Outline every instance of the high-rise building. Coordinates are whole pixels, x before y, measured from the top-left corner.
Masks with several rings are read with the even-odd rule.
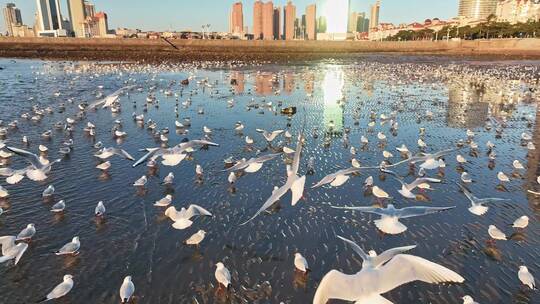
[[[348,32],[351,33],[355,32],[357,31],[358,23],[358,18],[360,14],[361,13],[353,12],[349,15],[348,28]]]
[[[39,17],[39,28],[43,31],[52,31],[59,30],[63,29],[63,22],[61,14],[59,0],[37,0],[37,10]]]
[[[253,15],[253,31],[254,39],[259,40],[257,39],[262,39],[263,31],[262,29],[263,25],[263,5],[262,1],[257,0],[254,4]]]
[[[316,40],[317,25],[316,22],[316,4],[311,4],[306,7],[306,27],[305,31],[307,40]]]
[[[94,17],[95,13],[95,5],[87,2],[84,2],[84,7],[85,15],[88,17]]]
[[[262,22],[264,24],[262,25],[263,39],[266,40],[274,40],[274,11],[273,2],[269,1],[263,4]]]
[[[284,8],[284,32],[285,40],[293,40],[295,37],[295,28],[294,24],[296,19],[296,8],[290,0]]]
[[[275,9],[274,7],[273,18],[273,33],[274,39],[278,39],[277,40],[281,39],[282,35],[281,26],[281,15],[280,13],[281,9],[280,7],[276,7]]]
[[[498,2],[496,12],[497,21],[502,22],[508,22],[514,24],[519,22],[524,23],[531,21],[536,21],[540,20],[540,1],[536,2],[531,1],[515,0],[505,0]]]
[[[488,16],[496,13],[496,11],[498,0],[460,0],[459,4],[458,13],[459,17],[469,18],[477,20],[480,19],[486,19]]]
[[[377,2],[371,6],[371,12],[369,24],[369,30],[373,29],[378,27],[379,23],[380,5],[380,0],[377,0]]]
[[[7,31],[9,36],[14,36],[14,26],[18,26],[22,25],[22,19],[20,10],[17,8],[15,4],[11,3],[7,3],[3,10],[4,18],[6,26]]]
[[[107,14],[103,12],[98,12],[100,13],[95,14],[94,18],[96,18],[96,20],[98,27],[98,32],[100,37],[106,37],[108,34],[108,19]]]
[[[326,17],[324,16],[319,16],[317,22],[317,33],[326,33],[327,28],[327,24]]]
[[[243,6],[241,2],[238,2],[233,4],[231,14],[231,21],[230,29],[231,33],[233,33],[237,34],[242,33],[244,28],[243,21]]]
[[[80,38],[86,36],[85,29],[85,22],[86,18],[84,0],[68,0],[67,2],[69,15],[73,32],[75,36]]]
[[[364,32],[368,32],[369,30],[369,20],[364,12],[360,13],[358,13],[357,19],[357,23],[356,32],[362,33]]]

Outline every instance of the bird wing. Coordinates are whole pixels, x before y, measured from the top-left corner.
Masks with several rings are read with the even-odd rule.
[[[249,160],[252,161],[257,162],[259,163],[268,161],[273,159],[282,154],[280,153],[276,153],[274,154],[268,154],[257,158],[253,158]]]
[[[261,207],[250,219],[240,225],[244,225],[251,221],[256,217],[262,212],[268,208],[274,203],[278,200],[289,190],[292,185],[291,183],[286,183],[286,184],[277,189],[273,191],[271,195],[265,202]]]
[[[468,199],[473,203],[476,203],[477,199],[472,193],[472,192],[467,189],[466,187],[459,183],[457,183],[460,188]]]
[[[331,206],[333,208],[338,209],[342,209],[358,211],[366,213],[369,213],[381,215],[386,215],[387,213],[385,210],[385,209],[373,207],[353,207],[347,206],[343,207]]]
[[[76,244],[72,242],[70,242],[66,244],[61,248],[60,248],[59,252],[62,253],[71,253],[76,252],[79,248],[80,247]]]
[[[17,264],[22,257],[26,250],[27,250],[28,246],[28,244],[26,243],[20,243],[16,246],[17,248],[17,252],[15,256],[15,265],[17,265]]]
[[[72,286],[72,285],[65,282],[63,282],[59,284],[47,295],[47,299],[55,299],[61,297],[65,295],[71,290]]]
[[[25,150],[16,148],[14,147],[9,147],[8,145],[7,149],[19,155],[24,157],[36,168],[41,168],[43,165],[40,161],[39,157],[35,154]]]
[[[249,161],[245,161],[241,160],[236,163],[236,164],[229,168],[223,171],[235,171],[240,170],[245,168],[250,165]],[[251,162],[251,159],[250,160]]]
[[[448,149],[437,152],[432,154],[432,157],[436,159],[441,157],[452,152],[457,151],[460,149],[453,148],[452,149]]]
[[[127,282],[123,284],[122,285],[120,291],[120,296],[122,300],[122,301],[127,299],[129,300],[133,294],[135,290],[135,287],[133,283],[131,282]]]
[[[362,296],[360,288],[351,288],[357,285],[357,275],[348,275],[335,270],[331,270],[322,279],[317,289],[313,300],[313,304],[326,304],[331,299],[338,299],[348,301],[355,301],[361,296]]]
[[[316,184],[312,186],[312,188],[316,188],[332,182],[333,181],[339,176],[342,176],[351,174],[357,172],[359,172],[361,168],[350,167],[352,168],[343,169],[331,174],[327,175]]]
[[[2,236],[4,237],[0,237],[0,244],[2,248],[2,255],[6,255],[8,249],[14,246],[15,246],[15,242],[16,238],[15,236]]]
[[[294,156],[293,161],[291,168],[291,174],[297,174],[299,168],[300,158],[302,147],[302,134],[299,134],[296,148]]]
[[[134,159],[129,153],[122,149],[114,148],[113,151],[115,154],[123,157],[129,160],[131,160],[133,161]]]
[[[477,203],[484,204],[499,202],[507,202],[511,201],[509,199],[497,198],[483,198],[481,199],[477,199]]]
[[[396,215],[400,218],[408,218],[418,216],[426,215],[440,212],[449,210],[455,208],[455,206],[449,207],[432,207],[416,206],[414,207],[408,207],[401,209],[396,210]]]
[[[141,164],[149,158],[154,156],[157,152],[163,150],[160,148],[150,148],[146,149],[148,152],[133,164],[132,167],[135,167]]]
[[[379,255],[371,258],[372,263],[373,267],[378,267],[382,265],[396,256],[403,253],[413,249],[417,246],[415,245],[411,245],[413,246],[408,246],[392,248],[387,250],[383,252]]]
[[[354,251],[365,261],[369,259],[371,259],[370,258],[362,248],[357,244],[353,241],[345,238],[338,235],[337,237],[342,240],[346,242],[353,250]]]
[[[306,176],[298,177],[295,174],[295,178],[291,183],[291,189],[290,187],[292,194],[291,205],[294,206],[301,198],[303,194],[306,178]]]
[[[440,183],[441,181],[440,179],[430,178],[417,178],[416,180],[411,183],[407,185],[408,190],[410,191],[414,189],[420,185],[424,183],[430,183],[428,182],[435,183]]]
[[[390,291],[397,287],[410,282],[416,281],[420,281],[428,283],[436,283],[451,282],[462,283],[465,279],[455,272],[445,267],[422,258],[415,256],[403,254],[398,254],[385,265],[378,270],[377,281],[376,288],[373,292],[378,294],[382,294]]]
[[[186,218],[189,219],[194,216],[200,215],[205,216],[212,216],[212,214],[207,210],[200,206],[193,204],[191,204],[188,208],[186,212]]]

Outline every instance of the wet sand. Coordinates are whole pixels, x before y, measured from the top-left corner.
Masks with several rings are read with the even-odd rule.
[[[352,41],[260,41],[204,40],[124,39],[87,39],[65,38],[0,38],[0,57],[9,58],[29,58],[63,60],[131,61],[147,61],[152,62],[171,61],[176,62],[207,61],[250,61],[293,62],[329,59],[353,58],[376,54],[415,55],[426,55],[465,58],[473,58],[481,60],[516,59],[540,59],[540,39],[513,39],[482,41],[440,42],[426,41],[394,42]]]

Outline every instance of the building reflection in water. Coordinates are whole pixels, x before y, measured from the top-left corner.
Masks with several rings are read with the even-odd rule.
[[[244,72],[242,71],[233,71],[231,72],[230,81],[231,85],[233,88],[236,94],[240,94],[244,92],[245,88],[245,79]]]
[[[303,74],[304,82],[304,90],[306,94],[312,95],[314,91],[315,81],[315,76],[314,72],[308,71]]]
[[[286,94],[290,94],[294,91],[295,87],[295,77],[294,73],[290,72],[286,72],[283,76],[283,90]]]
[[[277,79],[277,74],[269,72],[258,72],[255,77],[255,92],[259,95],[267,96],[273,94],[274,90],[274,88],[277,88],[279,84],[278,77]]]
[[[338,135],[342,133],[344,122],[344,110],[342,105],[344,101],[343,88],[344,90],[344,73],[340,66],[331,66],[327,68],[322,85],[324,106],[324,124],[327,135]]]
[[[466,84],[458,83],[449,83],[449,97],[447,113],[447,123],[449,127],[468,128],[474,128],[483,126],[488,115],[489,111],[489,105],[487,102],[483,102],[483,97],[485,89],[484,86],[471,83]]]

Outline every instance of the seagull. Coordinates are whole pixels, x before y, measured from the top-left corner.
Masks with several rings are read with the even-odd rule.
[[[372,191],[373,195],[379,199],[388,199],[390,198],[389,194],[377,186],[373,186]]]
[[[351,174],[360,172],[360,168],[350,167],[352,168],[343,169],[336,172],[328,175],[323,178],[319,182],[312,186],[312,188],[315,188],[320,187],[326,184],[330,184],[333,187],[338,187],[344,184],[350,177],[349,175]]]
[[[202,178],[204,170],[203,172],[203,170],[202,166],[201,166],[198,164],[197,163],[195,170],[196,176],[200,178]]]
[[[102,159],[107,159],[115,155],[117,155],[129,160],[134,160],[134,159],[129,153],[122,149],[111,147],[109,148],[103,148],[99,151],[94,156],[99,158]]]
[[[303,138],[302,134],[299,134],[296,147],[294,156],[292,166],[287,166],[287,179],[285,184],[278,188],[273,191],[271,195],[252,217],[240,225],[244,225],[251,221],[256,217],[262,212],[270,207],[274,203],[280,199],[284,194],[291,190],[292,194],[291,205],[295,206],[298,201],[299,201],[303,194],[306,178],[305,174],[303,177],[298,176],[298,172],[300,163],[300,157],[302,149],[302,142]]]
[[[169,172],[167,176],[164,178],[163,183],[163,184],[168,185],[172,185],[174,181],[174,177],[175,177],[173,173],[171,172]]]
[[[50,211],[56,213],[63,212],[66,206],[64,200],[60,200],[60,201],[56,203],[52,206]]]
[[[461,175],[461,178],[462,182],[467,183],[472,183],[472,179],[468,173],[467,172],[463,172]]]
[[[165,207],[171,204],[172,202],[172,195],[168,194],[166,196],[159,200],[154,203],[154,206],[163,207]]]
[[[103,201],[99,201],[96,207],[95,208],[95,216],[100,217],[104,216],[106,209],[103,203]]]
[[[521,170],[525,169],[522,163],[518,160],[514,160],[513,163],[513,167],[517,170]]]
[[[407,230],[407,227],[399,221],[399,219],[427,215],[453,209],[456,206],[448,207],[426,207],[422,206],[412,207],[408,207],[400,209],[396,209],[393,204],[388,204],[387,208],[365,207],[340,207],[332,206],[332,208],[339,209],[353,210],[363,212],[376,214],[381,216],[381,218],[374,221],[377,228],[383,232],[389,234],[400,234]]]
[[[229,271],[224,265],[222,262],[218,262],[216,265],[215,277],[218,282],[218,284],[222,285],[226,288],[228,288],[231,283],[231,276]]]
[[[31,166],[27,167],[25,170],[26,175],[30,180],[37,181],[42,181],[47,179],[47,175],[50,171],[54,163],[62,161],[59,158],[51,162],[44,164],[37,155],[32,153],[25,150],[12,147],[7,147],[8,150],[26,158],[30,162]]]
[[[456,161],[461,165],[467,163],[467,161],[462,155],[458,154],[456,157]]]
[[[203,230],[199,230],[198,232],[194,234],[185,241],[185,244],[190,245],[198,245],[204,240],[206,232]]]
[[[495,226],[493,225],[489,225],[488,229],[488,233],[490,237],[496,240],[507,240],[507,238],[505,234]]]
[[[5,188],[0,185],[0,198],[5,198],[9,197],[9,193]]]
[[[118,101],[119,97],[123,92],[131,89],[135,87],[135,85],[131,85],[129,86],[123,87],[119,89],[111,94],[101,99],[95,101],[89,105],[86,109],[95,109],[99,106],[102,106],[102,108],[106,108],[111,106],[112,105],[117,101]]]
[[[376,269],[381,267],[385,263],[390,260],[395,256],[406,252],[415,248],[416,245],[400,247],[390,249],[383,252],[379,255],[374,251],[372,250],[367,253],[357,244],[353,241],[338,235],[337,237],[345,242],[363,259],[362,266],[363,269]]]
[[[258,133],[262,133],[263,136],[268,143],[270,143],[279,135],[285,131],[283,130],[278,130],[270,132],[267,131],[262,129],[256,129],[256,130]]]
[[[294,264],[295,268],[300,271],[306,273],[309,271],[309,267],[306,259],[299,253],[295,253]]]
[[[282,153],[276,153],[274,154],[269,154],[265,155],[255,158],[251,158],[248,160],[242,159],[237,162],[232,167],[228,168],[224,171],[234,172],[235,171],[243,170],[248,173],[254,173],[260,170],[266,161],[272,160]]]
[[[471,203],[471,207],[467,208],[471,213],[479,216],[483,215],[488,211],[489,207],[484,204],[488,204],[496,202],[507,202],[510,200],[498,198],[479,198],[473,195],[467,188],[462,185],[458,183],[458,185],[469,200]]]
[[[15,260],[14,265],[18,265],[17,264],[28,247],[28,244],[23,242],[15,244],[16,238],[15,236],[4,236],[0,238],[0,244],[2,248],[2,255],[0,258],[0,263],[3,263],[13,259]]]
[[[72,239],[72,241],[67,243],[58,250],[59,251],[53,252],[57,255],[77,255],[79,254],[80,244],[79,238],[80,237],[76,236]]]
[[[467,295],[466,294],[463,298],[462,296],[463,304],[478,304],[478,303],[474,301],[474,300],[471,296]]]
[[[376,267],[370,265],[371,261],[357,273],[352,275],[345,274],[336,270],[332,270],[325,275],[317,288],[312,304],[325,304],[331,299],[336,299],[348,301],[353,301],[357,304],[392,303],[380,295],[390,291],[404,284],[415,281],[422,281],[428,283],[436,283],[451,282],[462,283],[464,278],[450,269],[417,256],[402,254],[399,251],[404,249],[398,249],[398,254],[387,251],[380,255],[380,259],[375,258],[378,264]],[[366,258],[364,264],[370,259]],[[367,256],[364,252],[363,256]]]
[[[230,185],[231,183],[231,185],[235,183],[237,179],[236,174],[234,172],[230,172],[227,179],[229,183]]]
[[[133,295],[135,291],[135,287],[132,281],[132,277],[127,275],[124,279],[119,291],[120,297],[121,299],[121,303],[128,303]]]
[[[133,186],[138,187],[143,187],[147,182],[148,181],[146,176],[144,175],[141,177],[133,183]]]
[[[71,289],[72,289],[74,284],[72,275],[66,274],[63,278],[63,282],[57,285],[45,298],[38,302],[44,302],[62,297],[69,293]]]
[[[523,229],[527,227],[529,223],[529,217],[524,215],[520,217],[513,222],[512,227],[516,228]]]
[[[100,164],[96,166],[96,168],[103,171],[107,171],[111,166],[111,165],[110,161],[106,161],[106,162]]]
[[[536,289],[535,279],[534,279],[533,275],[529,272],[527,267],[525,266],[519,266],[518,277],[522,284],[526,285],[527,286],[531,289]]]
[[[35,226],[33,223],[29,223],[31,224],[28,224],[26,228],[25,228],[17,235],[16,240],[17,241],[25,241],[29,240],[33,237],[36,232]]]
[[[388,173],[392,175],[394,178],[400,182],[402,186],[400,190],[397,191],[403,196],[403,197],[411,199],[415,199],[416,195],[413,193],[411,191],[423,184],[426,183],[432,182],[433,183],[440,183],[441,181],[440,179],[430,178],[418,178],[414,181],[413,182],[408,184],[404,182],[403,178],[394,172],[389,170],[382,170],[382,172]]]
[[[186,153],[194,151],[194,148],[204,146],[219,146],[219,144],[204,140],[192,140],[187,142],[181,143],[173,147],[169,148],[148,148],[144,150],[148,152],[131,166],[135,167],[143,163],[148,159],[155,160],[159,157],[163,158],[162,164],[168,166],[174,166],[179,164],[187,155]]]
[[[202,216],[213,216],[210,212],[202,207],[191,203],[187,209],[182,207],[178,212],[174,206],[167,208],[165,212],[165,216],[167,216],[174,221],[173,228],[181,230],[185,229],[191,226],[193,222],[190,219],[195,216],[201,215]]]
[[[54,186],[52,184],[50,185],[43,191],[42,196],[44,198],[46,198],[52,196],[54,194],[55,190]]]
[[[509,182],[509,179],[507,175],[500,171],[499,173],[498,171],[497,177],[499,180],[499,181],[504,183],[505,182]]]
[[[406,159],[389,166],[390,167],[397,166],[403,163],[415,164],[422,162],[420,167],[425,169],[430,170],[438,168],[440,164],[438,161],[441,157],[446,155],[452,152],[456,151],[456,149],[449,149],[445,150],[430,154],[422,153],[419,155],[410,157]]]

